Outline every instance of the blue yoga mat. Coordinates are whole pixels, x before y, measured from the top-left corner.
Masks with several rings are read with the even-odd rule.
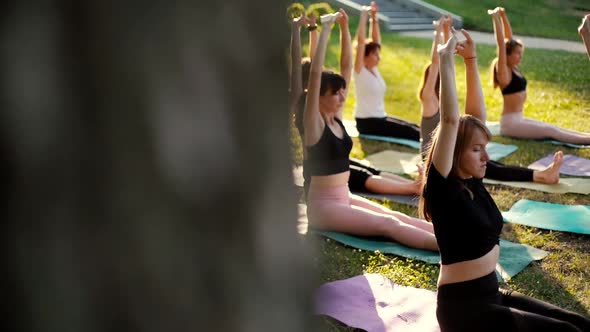
[[[517,150],[519,148],[515,145],[511,145],[493,142],[489,142],[486,147],[487,152],[491,160],[497,161],[502,158],[507,156]]]
[[[541,202],[523,199],[515,203],[508,212],[503,212],[504,219],[512,223],[520,224],[544,229],[584,234],[590,234],[590,206],[584,205],[567,205]]]
[[[381,200],[388,200],[399,203],[414,206],[418,206],[419,201],[419,197],[415,195],[410,195],[388,194],[379,194],[366,192],[351,192],[354,194],[359,195],[366,198],[371,198]]]
[[[570,143],[563,142],[559,141],[551,140],[546,140],[542,142],[545,142],[556,145],[561,145],[574,148],[590,148],[590,145],[586,145]]]
[[[386,239],[376,238],[365,238],[337,232],[312,230],[315,233],[352,247],[370,251],[378,250],[383,253],[392,254],[433,264],[438,264],[440,260],[439,252],[410,248],[395,242],[391,242]],[[496,268],[497,276],[500,281],[509,279],[521,271],[534,260],[540,260],[546,256],[548,252],[526,245],[500,240],[500,257]]]
[[[371,135],[359,134],[359,137],[362,138],[375,140],[398,144],[407,146],[411,147],[415,149],[420,149],[420,142],[418,141],[408,139],[391,137],[385,136]]]

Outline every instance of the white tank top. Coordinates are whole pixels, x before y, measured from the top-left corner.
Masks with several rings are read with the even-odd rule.
[[[386,84],[376,67],[373,68],[373,74],[364,65],[359,73],[354,72],[356,103],[354,114],[354,117],[359,118],[370,118],[374,117],[381,118],[386,117],[386,113],[384,107],[384,100],[386,89]]]

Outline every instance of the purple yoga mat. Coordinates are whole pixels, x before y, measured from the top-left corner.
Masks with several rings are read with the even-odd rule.
[[[561,174],[576,176],[590,176],[590,160],[572,155],[567,154],[563,156],[563,163],[560,169]],[[543,170],[553,162],[553,154],[551,154],[529,165],[529,168],[539,170]]]
[[[348,279],[331,282],[322,285],[316,292],[315,296],[316,306],[315,310],[316,314],[331,316],[349,326],[363,329],[369,332],[400,331],[441,332],[436,317],[436,294],[432,291],[398,285],[379,274],[365,274]]]

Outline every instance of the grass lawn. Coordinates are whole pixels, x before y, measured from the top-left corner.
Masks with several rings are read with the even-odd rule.
[[[503,286],[510,288],[574,311],[590,315],[590,236],[547,231],[534,228],[510,224],[505,224],[501,238],[527,244],[551,252],[543,261],[533,263]],[[520,68],[528,80],[528,100],[525,106],[526,116],[580,131],[590,131],[590,64],[586,55],[555,51],[531,49],[526,51]],[[315,264],[321,282],[347,278],[367,272],[380,273],[399,284],[435,290],[438,266],[389,255],[356,250],[319,237],[306,236],[305,240],[316,247]],[[380,70],[388,86],[386,109],[389,114],[418,123],[421,115],[416,93],[423,67],[429,60],[430,41],[411,37],[403,37],[393,33],[383,33]],[[506,211],[517,201],[524,198],[548,202],[590,205],[590,196],[574,194],[552,194],[497,185],[487,187],[501,210]],[[517,145],[520,149],[501,161],[508,164],[526,166],[538,159],[559,149],[567,153],[590,159],[590,149],[574,149],[535,142],[494,136],[494,141]],[[489,120],[498,120],[501,110],[501,94],[490,87],[488,67],[495,53],[495,46],[478,45],[478,62],[484,89]],[[363,139],[354,138],[352,156],[359,158],[386,149],[413,151],[402,146]],[[339,48],[338,43],[338,28],[334,29],[326,67],[337,68]],[[465,86],[463,62],[457,57],[457,80],[461,108],[464,104]],[[300,141],[294,129],[292,140],[294,163],[301,164]],[[354,89],[350,90],[343,117],[351,119],[355,100]],[[416,216],[418,211],[414,208],[389,202],[380,202],[392,208]],[[328,330],[339,331],[352,330],[329,319],[324,319]]]
[[[501,1],[491,0],[468,1],[464,0],[428,0],[427,2],[463,17],[464,27],[471,30],[493,32],[492,20],[487,14],[487,9],[492,9],[499,5],[506,8],[513,31],[516,35],[532,36],[581,41],[576,28],[581,22],[582,16],[590,12],[590,3],[586,0],[508,0]]]

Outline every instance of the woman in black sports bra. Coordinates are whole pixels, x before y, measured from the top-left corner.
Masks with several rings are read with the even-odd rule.
[[[454,35],[446,44],[438,47],[440,59],[440,123],[433,136],[426,163],[424,186],[420,203],[420,213],[433,224],[441,255],[441,263],[438,284],[436,316],[442,332],[491,331],[590,331],[590,320],[580,315],[518,293],[499,289],[495,268],[499,258],[499,236],[503,226],[502,216],[492,197],[487,191],[482,181],[489,158],[485,147],[491,137],[489,130],[477,117],[469,115],[460,116],[455,80],[454,53],[465,52],[465,41],[458,45]]]
[[[313,14],[308,17],[304,16],[292,20],[291,55],[290,107],[291,113],[295,115],[295,124],[302,138],[304,130],[302,118],[306,96],[303,87],[307,86],[309,70],[309,66],[317,44],[317,28]],[[384,194],[418,195],[421,189],[421,183],[420,179],[414,181],[370,167],[353,159],[350,159],[350,175],[348,184],[351,191]],[[340,30],[341,51],[340,58],[340,72],[348,85],[352,70],[351,38],[346,13],[343,9],[340,13],[342,17],[338,19]],[[300,29],[306,25],[309,32],[309,58],[302,59],[301,50]],[[304,176],[304,185],[306,194],[309,184],[309,175],[305,171]]]
[[[580,132],[559,127],[540,121],[524,117],[523,112],[526,95],[527,79],[517,70],[522,58],[524,47],[521,41],[513,39],[512,30],[505,11],[503,7],[497,7],[493,10],[488,10],[488,14],[492,16],[497,46],[497,58],[492,61],[491,71],[494,87],[500,87],[503,99],[503,109],[500,121],[500,131],[502,135],[518,138],[535,139],[551,139],[567,143],[582,144],[590,144],[590,133]]]
[[[307,153],[305,167],[311,179],[307,199],[307,214],[310,225],[320,229],[333,230],[363,236],[384,236],[411,247],[433,250],[438,249],[431,224],[396,211],[392,211],[378,204],[351,194],[348,188],[349,170],[349,154],[352,147],[352,141],[342,125],[340,111],[346,98],[346,80],[338,74],[323,71],[323,65],[332,25],[342,13],[321,16],[322,27],[314,57],[311,64],[308,86],[308,90],[303,117],[303,143]]]

